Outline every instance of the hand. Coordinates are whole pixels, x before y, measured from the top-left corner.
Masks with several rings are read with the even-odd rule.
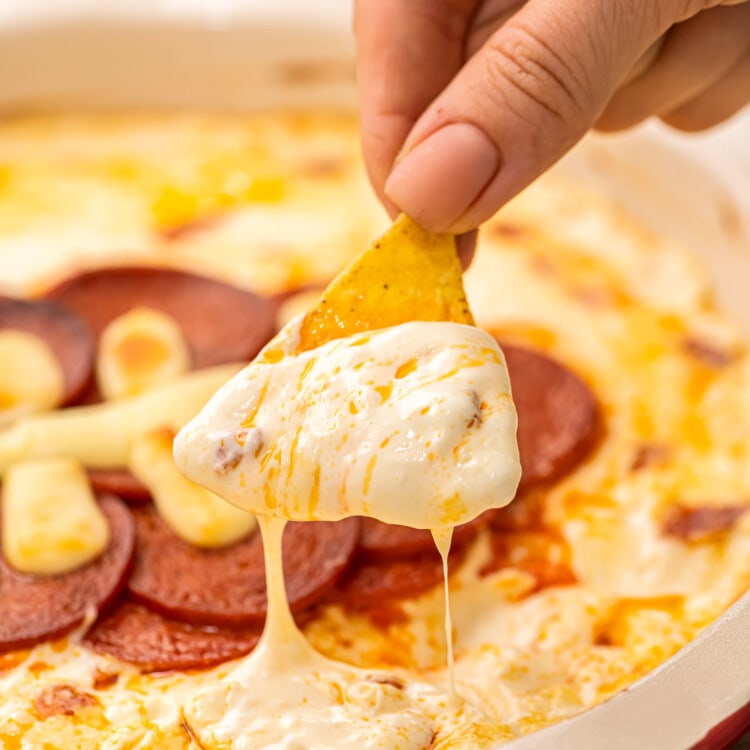
[[[688,130],[706,128],[730,116],[750,100],[750,2],[688,0],[357,0],[355,15],[364,153],[372,183],[391,214],[403,210],[429,230],[465,233],[475,228],[570,149],[593,125],[609,131],[630,126],[653,114],[674,126]]]

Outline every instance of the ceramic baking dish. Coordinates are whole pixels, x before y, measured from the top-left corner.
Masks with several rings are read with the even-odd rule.
[[[80,107],[252,109],[271,106],[304,107],[354,107],[352,44],[347,0],[179,2],[175,0],[119,3],[4,0],[0,12],[0,106],[3,111]],[[670,234],[700,254],[716,281],[720,302],[750,329],[750,117],[741,117],[719,131],[703,137],[681,137],[653,125],[618,138],[589,138],[558,167],[616,197],[627,209],[658,230]],[[663,750],[723,748],[750,723],[750,593],[705,632],[659,668],[607,702],[579,716],[505,745],[510,750],[552,749]]]

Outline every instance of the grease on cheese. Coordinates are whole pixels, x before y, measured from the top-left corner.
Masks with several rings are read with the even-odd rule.
[[[148,487],[159,514],[175,533],[187,542],[203,548],[217,548],[229,545],[245,536],[255,528],[256,520],[252,514],[230,505],[208,490],[195,484],[183,476],[176,467],[172,455],[173,432],[169,430],[158,430],[146,434],[135,440],[129,462],[129,467],[135,476]]]
[[[109,526],[96,501],[82,466],[74,460],[63,458],[50,458],[21,463],[11,467],[4,478],[2,501],[2,533],[3,551],[10,564],[22,572],[43,575],[53,575],[65,573],[84,565],[99,556],[107,547],[109,540]]]
[[[47,414],[33,415],[21,420],[0,434],[0,473],[5,472],[11,464],[26,459],[59,456],[74,457],[87,467],[97,468],[120,467],[127,464],[133,440],[149,430],[166,427],[177,430],[196,414],[215,390],[236,373],[240,366],[228,364],[189,373],[169,383],[157,386],[140,395],[107,403],[72,408]]]
[[[171,316],[152,308],[135,308],[111,321],[101,335],[96,367],[97,381],[100,391],[105,398],[112,399],[135,395],[157,384],[171,380],[184,373],[190,368],[190,357],[181,329]]]
[[[38,337],[28,332],[17,330],[1,330],[0,336],[0,412],[11,411],[15,413],[26,410],[37,411],[52,409],[62,401],[64,390],[64,375],[57,359],[46,343]]]
[[[494,339],[479,329],[464,324],[415,322],[336,340],[300,354],[293,354],[298,324],[294,322],[266,350],[278,353],[281,340],[288,348],[278,361],[262,354],[215,395],[201,413],[175,439],[176,462],[185,475],[246,510],[296,520],[333,520],[352,515],[368,515],[384,521],[420,528],[447,527],[470,520],[488,508],[503,506],[513,498],[521,472],[515,439],[516,419],[503,357]],[[219,460],[229,447],[237,458],[228,471]]]

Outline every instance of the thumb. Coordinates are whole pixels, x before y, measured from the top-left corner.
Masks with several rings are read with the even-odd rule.
[[[686,0],[601,0],[530,0],[480,48],[416,122],[386,183],[385,193],[399,208],[427,228],[436,231],[465,232],[477,226],[556,161],[592,126],[632,64],[686,9]]]

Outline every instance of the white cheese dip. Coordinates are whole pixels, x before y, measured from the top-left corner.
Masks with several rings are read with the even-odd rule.
[[[335,340],[296,355],[300,318],[289,324],[258,358],[218,391],[199,415],[180,432],[173,447],[177,464],[186,475],[242,509],[292,520],[334,520],[353,515],[366,515],[385,522],[430,529],[443,528],[471,520],[486,509],[503,506],[513,498],[521,474],[516,439],[516,416],[503,355],[492,336],[474,327],[456,323],[415,322]]]

